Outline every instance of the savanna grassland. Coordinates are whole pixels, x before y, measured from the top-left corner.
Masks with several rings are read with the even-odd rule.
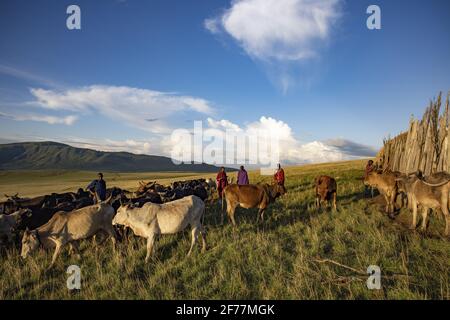
[[[430,224],[426,235],[406,229],[411,217],[407,209],[402,209],[394,222],[382,212],[383,200],[364,198],[362,180],[364,161],[338,163],[286,168],[288,192],[267,210],[264,223],[256,224],[256,210],[237,210],[238,227],[234,230],[230,224],[219,225],[220,208],[215,198],[208,203],[204,221],[207,231],[208,251],[201,255],[199,246],[190,257],[186,257],[190,242],[190,232],[161,236],[156,245],[155,256],[149,264],[144,264],[145,250],[145,239],[131,237],[128,244],[119,243],[115,255],[109,241],[96,248],[90,240],[81,242],[82,259],[78,260],[64,251],[53,270],[45,271],[51,259],[51,252],[37,251],[29,261],[22,261],[17,247],[2,253],[0,264],[0,299],[450,299],[450,241],[443,237],[444,221],[441,215],[430,215]],[[317,174],[327,174],[338,178],[338,211],[334,212],[326,210],[318,211],[314,208],[313,180]],[[25,183],[15,191],[25,195],[41,194],[47,191],[68,191],[62,189],[86,184],[89,175],[63,173],[51,179],[42,172],[32,180],[45,182],[46,189],[24,189],[33,187]],[[176,179],[166,174],[158,177],[154,174],[117,174],[116,180],[108,179],[109,186],[135,187],[139,179],[165,181]],[[81,267],[81,290],[72,292],[66,288],[66,268],[74,263]],[[379,265],[382,273],[381,290],[367,290],[365,272],[369,265]],[[8,172],[0,176],[1,193],[14,191],[12,187],[20,182]],[[270,177],[260,177],[256,171],[249,174],[251,182],[269,181]]]

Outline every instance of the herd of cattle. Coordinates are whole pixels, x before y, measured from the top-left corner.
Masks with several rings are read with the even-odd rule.
[[[178,212],[179,216],[173,215],[168,223],[163,214],[153,225],[151,215],[147,214],[149,221],[145,222],[149,227],[138,225],[143,222],[121,223],[129,226],[137,235],[141,235],[144,229],[148,229],[157,234],[180,230],[165,226],[182,219],[182,229],[186,228],[186,223],[191,225],[194,232],[202,232],[201,226],[198,225],[199,214],[204,212],[204,202],[215,187],[215,182],[210,179],[196,179],[192,180],[174,182],[169,186],[164,186],[155,182],[140,182],[137,191],[133,192],[115,187],[107,189],[107,199],[95,205],[92,195],[80,188],[77,192],[56,193],[32,198],[20,198],[17,194],[12,196],[5,195],[8,199],[0,203],[0,247],[6,247],[12,245],[17,245],[22,237],[22,256],[26,257],[40,246],[47,248],[55,248],[52,265],[58,255],[62,246],[69,244],[72,251],[78,251],[77,240],[92,236],[102,231],[111,236],[114,243],[119,232],[124,230],[119,228],[113,229],[112,219],[121,215],[124,210],[132,210],[136,208],[147,208],[147,211],[155,210],[162,213],[169,208],[174,212]],[[186,217],[176,208],[181,208],[186,211]],[[187,204],[187,199],[191,199],[192,205]],[[194,218],[191,211],[197,212]],[[195,233],[195,240],[199,234]]]
[[[184,230],[190,225],[192,236],[191,246],[188,255],[190,255],[200,235],[202,239],[202,251],[206,250],[206,235],[202,224],[205,211],[205,202],[216,188],[214,180],[197,179],[193,180],[173,182],[170,186],[164,186],[155,182],[140,182],[137,191],[132,192],[115,187],[107,190],[107,200],[95,203],[90,193],[80,189],[76,192],[59,193],[31,198],[21,198],[16,195],[8,196],[6,201],[0,203],[0,247],[4,247],[21,244],[21,257],[26,258],[40,247],[47,249],[55,249],[50,267],[53,266],[62,248],[66,245],[70,246],[70,252],[79,255],[78,240],[84,239],[102,234],[110,237],[115,251],[117,239],[129,229],[136,235],[147,239],[147,254],[145,259],[146,263],[151,256],[155,237],[162,234],[173,234]],[[235,226],[234,210],[239,205],[245,208],[259,208],[261,217],[268,205],[285,192],[284,186],[263,184],[242,186],[231,184],[224,189],[222,203],[227,202],[227,211],[231,220]]]
[[[21,239],[21,255],[24,259],[40,247],[54,250],[51,267],[65,244],[70,246],[70,251],[78,254],[78,240],[85,239],[101,233],[111,238],[114,250],[118,234],[122,234],[128,227],[136,235],[147,239],[147,254],[145,259],[146,263],[151,256],[156,236],[163,234],[174,234],[191,226],[192,239],[188,255],[191,253],[200,235],[202,239],[202,251],[206,250],[205,230],[202,224],[205,211],[205,202],[215,188],[215,182],[210,179],[198,179],[174,182],[169,187],[153,182],[140,182],[137,191],[133,192],[114,187],[107,190],[107,200],[95,204],[90,193],[80,189],[76,192],[59,193],[31,198],[21,198],[15,195],[0,203],[0,247],[19,244]],[[450,173],[438,173],[425,178],[419,173],[407,175],[396,172],[373,172],[367,174],[363,183],[379,190],[386,200],[386,212],[394,219],[396,199],[400,196],[403,206],[406,202],[413,213],[411,229],[416,227],[418,205],[422,207],[422,229],[426,229],[426,220],[429,209],[440,209],[446,218],[445,236],[449,235],[450,217],[448,207],[450,187]],[[269,184],[244,185],[230,184],[222,192],[222,224],[223,222],[223,207],[226,201],[228,219],[235,225],[235,209],[239,206],[245,208],[258,208],[257,221],[264,218],[264,213],[269,204],[287,192],[284,186],[275,183]],[[325,201],[336,210],[337,184],[334,178],[327,176],[320,176],[315,179],[315,192],[317,209]]]
[[[416,229],[417,223],[417,213],[419,206],[422,210],[422,221],[421,228],[424,232],[427,227],[427,217],[430,210],[438,210],[444,215],[446,224],[444,233],[447,238],[450,234],[450,217],[448,205],[449,205],[450,187],[450,174],[446,172],[438,172],[426,177],[419,171],[408,174],[404,174],[399,172],[375,170],[366,174],[364,178],[364,185],[377,189],[384,198],[386,203],[385,211],[391,219],[395,219],[395,212],[400,212],[395,210],[395,204],[399,198],[401,202],[400,208],[405,206],[412,211],[412,221],[409,229]],[[318,176],[315,181],[316,207],[320,207],[322,201],[326,200],[336,211],[337,184],[334,178],[327,176]]]

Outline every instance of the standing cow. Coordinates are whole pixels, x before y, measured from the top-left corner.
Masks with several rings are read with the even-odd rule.
[[[389,215],[390,218],[394,218],[395,205],[395,201],[398,192],[398,188],[396,180],[399,176],[399,173],[389,172],[377,172],[373,171],[373,172],[368,173],[364,179],[364,184],[373,187],[377,188],[384,197],[386,202],[386,206],[385,210]]]
[[[136,208],[129,204],[120,206],[113,221],[113,225],[123,225],[132,229],[135,234],[147,239],[147,254],[145,260],[146,264],[148,262],[152,253],[155,237],[161,234],[174,234],[183,231],[189,225],[191,226],[192,240],[188,255],[190,255],[194,246],[198,239],[200,233],[202,237],[202,252],[206,251],[206,241],[205,232],[201,222],[203,216],[205,211],[205,205],[203,201],[196,196],[187,196],[187,197],[162,204],[156,204],[149,202],[145,204],[140,208]]]
[[[0,244],[5,237],[7,243],[12,242],[14,232],[16,232],[18,226],[24,217],[31,216],[32,212],[28,209],[20,209],[13,213],[8,215],[0,214]]]
[[[400,177],[396,179],[399,190],[407,193],[409,206],[412,211],[412,221],[410,229],[415,229],[417,221],[417,212],[419,204],[422,208],[422,223],[421,227],[422,231],[426,231],[427,225],[427,217],[430,209],[440,209],[445,218],[446,223],[445,230],[445,236],[450,236],[450,215],[448,207],[450,187],[450,177],[445,173],[441,174],[437,173],[428,180],[432,180],[436,183],[431,183],[421,179],[416,176],[410,177],[406,176]]]
[[[110,199],[100,203],[70,212],[58,212],[44,225],[32,231],[26,230],[23,237],[21,254],[22,258],[26,258],[40,246],[46,248],[55,248],[50,268],[53,266],[63,246],[69,244],[74,251],[78,254],[78,246],[77,241],[83,239],[93,236],[100,231],[104,231],[110,235],[113,243],[113,248],[115,248],[116,239],[116,235],[112,225],[112,220],[114,216],[114,209],[109,203]]]
[[[209,178],[206,180],[206,184],[208,185],[209,190],[215,190],[217,189],[217,185],[215,181],[213,179]]]
[[[322,175],[315,178],[315,204],[317,209],[320,209],[323,201],[327,201],[330,206],[332,205],[334,210],[336,211],[337,195],[337,184],[335,179],[329,176]]]
[[[244,208],[258,208],[257,223],[259,219],[264,220],[264,213],[269,204],[274,202],[276,198],[286,193],[286,189],[283,185],[275,184],[270,185],[268,184],[246,185],[231,184],[226,187],[223,192],[223,197],[225,198],[227,205],[227,214],[233,225],[236,226],[236,222],[234,217],[237,206],[240,206]],[[223,223],[223,200],[222,205],[221,223]]]

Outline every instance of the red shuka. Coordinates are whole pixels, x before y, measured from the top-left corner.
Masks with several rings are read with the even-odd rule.
[[[217,183],[217,188],[220,199],[222,197],[222,193],[223,189],[227,186],[228,182],[226,173],[224,172],[219,172],[217,175],[216,179]]]
[[[274,176],[275,181],[280,185],[282,185],[284,186],[285,181],[285,177],[284,170],[282,169],[278,169]]]

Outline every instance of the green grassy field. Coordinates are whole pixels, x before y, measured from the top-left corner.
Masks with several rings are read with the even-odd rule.
[[[51,252],[37,251],[29,261],[21,261],[18,249],[10,249],[0,257],[0,299],[450,299],[450,240],[443,238],[444,220],[440,215],[431,215],[427,234],[406,230],[412,216],[404,208],[394,222],[381,211],[383,202],[378,199],[364,199],[362,180],[364,161],[349,162],[286,168],[288,193],[271,206],[266,214],[266,222],[256,225],[256,210],[238,209],[237,216],[239,226],[235,231],[229,223],[219,226],[219,205],[214,201],[208,204],[205,222],[207,231],[208,251],[202,255],[198,246],[191,257],[186,257],[190,242],[190,232],[161,236],[156,245],[155,258],[148,264],[144,264],[145,243],[143,239],[132,237],[129,244],[118,244],[118,254],[114,254],[109,241],[96,249],[90,240],[81,243],[82,260],[78,260],[64,251],[53,270],[44,271],[51,260]],[[338,179],[338,212],[316,211],[313,206],[313,180],[317,174],[330,174]],[[62,185],[72,188],[78,183],[88,181],[92,176],[66,173],[56,178],[35,177],[49,188],[53,185],[58,186],[52,191],[62,191]],[[74,292],[66,288],[66,268],[74,263],[81,267],[81,290]],[[367,290],[365,271],[369,265],[379,265],[382,273],[381,290]],[[117,186],[136,185],[137,180],[155,178],[136,175],[117,175]],[[0,178],[2,193],[11,191],[6,185],[20,186],[13,175],[7,173]],[[41,190],[33,190],[33,185],[20,182],[22,187],[27,187],[23,194],[38,194]],[[249,177],[252,182],[271,180],[252,172]],[[33,179],[32,184],[41,183]],[[163,179],[171,179],[167,174]]]

